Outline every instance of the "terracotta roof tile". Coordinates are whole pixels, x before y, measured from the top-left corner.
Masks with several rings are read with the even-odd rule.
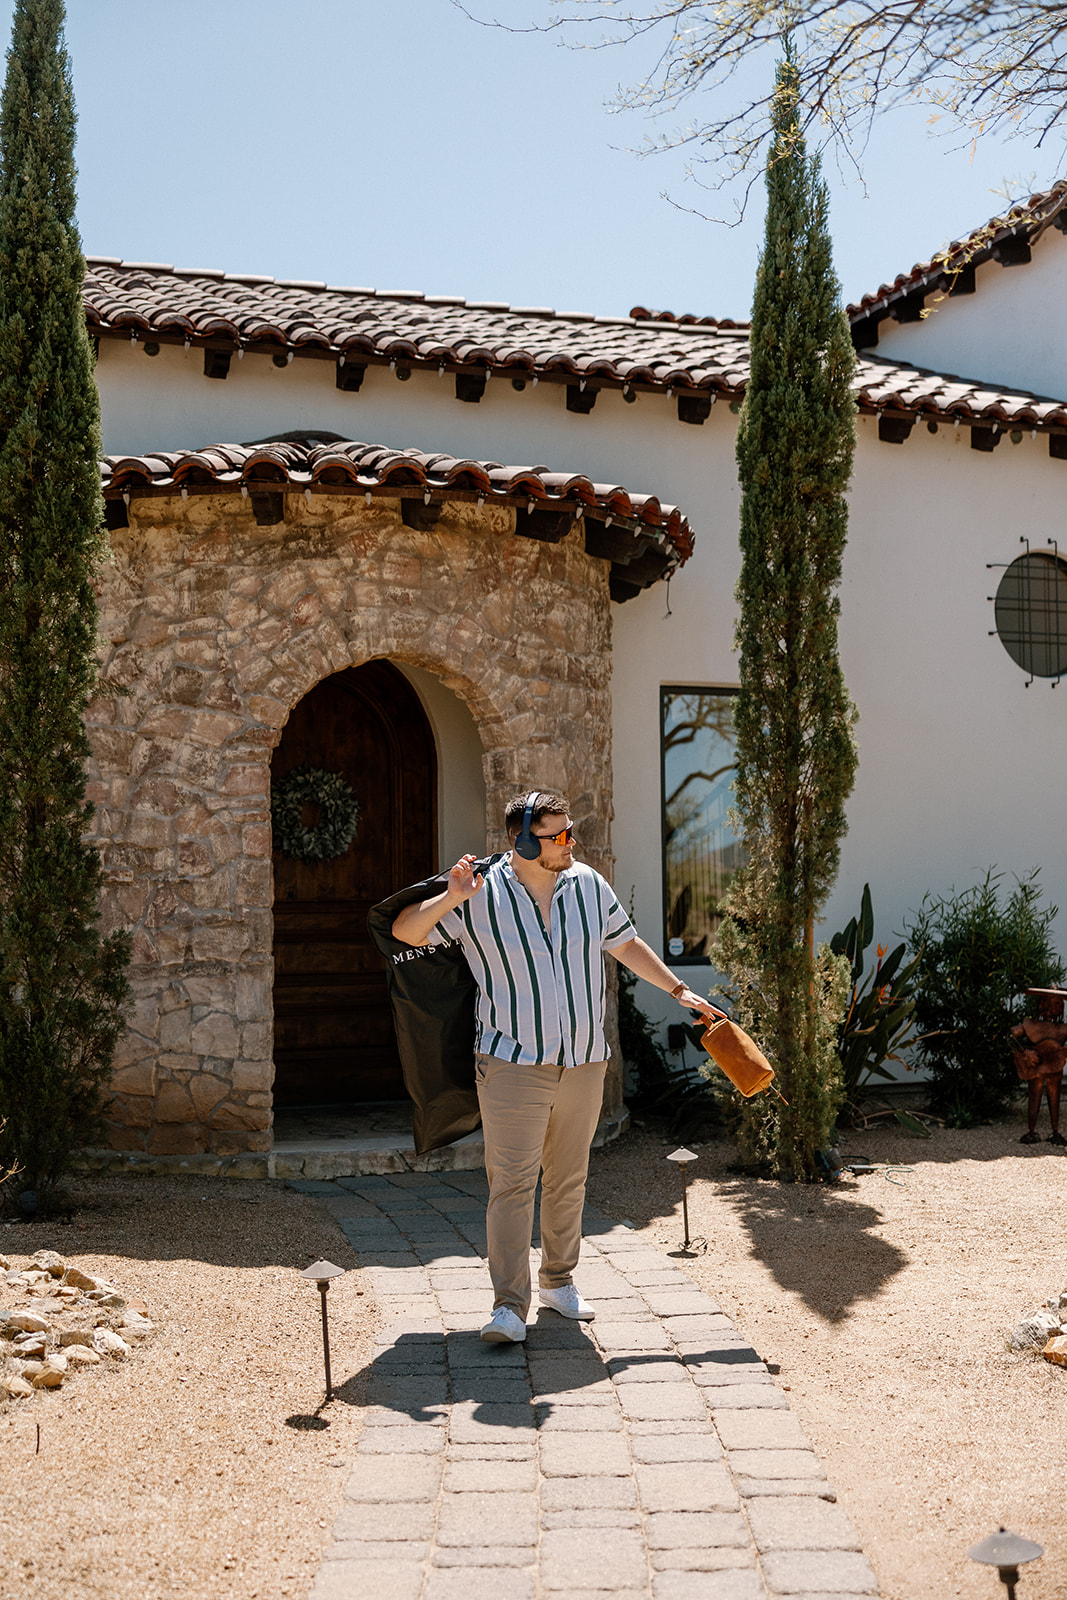
[[[635,321],[648,321],[673,324],[684,326],[711,326],[726,329],[748,329],[751,323],[737,322],[730,319],[718,319],[709,315],[699,315],[690,313],[677,315],[669,310],[656,311],[639,305],[631,309],[630,318]]]
[[[419,365],[434,371],[467,369],[597,388],[604,385],[686,395],[695,392],[736,402],[742,397],[748,376],[748,335],[744,326],[636,310],[633,318],[590,318],[538,308],[505,307],[407,291],[387,295],[368,290],[281,283],[269,278],[183,272],[90,257],[84,294],[89,328],[94,335],[200,341],[359,364]],[[858,365],[856,389],[860,410],[984,423],[990,420],[1059,431],[1067,429],[1067,402],[1019,391],[1008,391],[864,353]],[[1045,223],[1067,199],[1067,182],[1048,192]]]
[[[935,254],[845,308],[853,325],[892,314],[892,307],[902,299],[943,292],[951,288],[962,268],[980,264],[991,258],[1008,259],[1012,265],[1028,260],[1027,251],[1018,247],[1031,245],[1052,224],[1067,230],[1067,180],[1060,180],[1049,189],[1031,195],[1027,202],[1013,205],[1005,215],[991,218],[961,240],[954,240]],[[681,326],[713,326],[721,329],[746,328],[751,325],[691,314],[677,315],[669,310],[654,310],[638,305],[631,309],[631,320]],[[1018,248],[1009,256],[1006,249],[1014,242]]]
[[[87,262],[85,301],[90,332],[99,336],[155,335],[249,346],[280,343],[297,353],[330,356],[362,354],[372,361],[404,360],[454,368],[519,369],[547,376],[596,376],[601,383],[718,388],[732,393],[742,375],[745,355],[744,331],[730,323],[689,324],[555,312],[545,307],[511,307],[502,302],[468,302],[453,296],[425,296],[415,291],[382,292],[252,276],[126,264],[95,256]]]
[[[948,421],[1009,423],[1016,426],[1067,429],[1067,402],[1020,391],[1001,390],[965,379],[862,354],[857,363],[856,393],[862,410],[917,414]]]
[[[618,547],[612,549],[613,590],[620,599],[668,574],[689,559],[694,545],[691,527],[679,509],[653,496],[633,493],[616,484],[597,484],[581,473],[553,473],[543,466],[529,467],[354,442],[327,433],[317,432],[246,444],[217,443],[195,451],[153,452],[135,456],[106,456],[100,464],[105,497],[113,500],[132,496],[250,491],[265,484],[316,494],[342,493],[440,500],[463,500],[512,505],[523,512],[560,512],[583,518],[588,539],[614,525]],[[640,576],[630,566],[640,558]]]

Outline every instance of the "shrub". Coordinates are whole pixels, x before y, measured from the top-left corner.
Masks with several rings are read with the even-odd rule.
[[[1018,1084],[1010,1043],[1010,1029],[1025,1014],[1024,989],[1062,981],[1066,969],[1051,944],[1050,929],[1058,908],[1040,906],[1037,868],[1004,897],[1001,875],[991,869],[978,886],[943,897],[927,896],[904,930],[913,947],[920,950],[915,1018],[921,1036],[920,1062],[930,1075],[930,1106],[958,1127],[989,1119],[1004,1110]]]

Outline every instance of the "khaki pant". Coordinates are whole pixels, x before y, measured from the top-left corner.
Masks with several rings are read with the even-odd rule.
[[[606,1062],[589,1062],[570,1068],[549,1064],[522,1066],[480,1053],[476,1058],[477,1089],[485,1143],[486,1165],[490,1191],[487,1212],[488,1259],[494,1290],[494,1308],[504,1304],[525,1319],[531,1300],[530,1256],[536,1183],[543,1169],[540,1215],[541,1245],[540,1286],[557,1288],[570,1283],[580,1252],[582,1216],[590,1146],[600,1117]]]

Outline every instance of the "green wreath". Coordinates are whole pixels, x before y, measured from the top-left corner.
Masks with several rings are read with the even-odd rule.
[[[271,810],[274,845],[288,858],[309,863],[331,860],[346,854],[359,829],[360,805],[340,773],[302,766],[289,771],[272,789]],[[321,820],[313,827],[305,826],[301,809],[309,801],[321,808]]]

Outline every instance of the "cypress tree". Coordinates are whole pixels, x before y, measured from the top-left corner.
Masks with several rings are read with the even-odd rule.
[[[816,1175],[816,1152],[827,1144],[842,1092],[834,1039],[845,994],[841,958],[814,948],[813,923],[836,874],[857,758],[852,731],[855,717],[840,670],[837,645],[837,594],[847,530],[846,499],[854,446],[853,349],[832,263],[827,194],[816,157],[808,155],[798,127],[798,74],[788,49],[777,69],[771,152],[768,160],[766,233],[755,286],[751,336],[751,373],[741,414],[736,452],[741,486],[739,616],[740,691],[736,708],[737,754],[736,806],[749,859],[732,884],[715,958],[734,981],[742,1015],[773,1060],[786,1106],[767,1097],[745,1106],[741,1142],[747,1154],[769,1162],[780,1175],[803,1180]]]
[[[17,0],[0,113],[0,1118],[0,1167],[18,1169],[13,1187],[47,1192],[67,1169],[72,1151],[94,1136],[103,1086],[123,1023],[129,939],[123,932],[103,938],[98,926],[101,862],[85,835],[93,809],[86,803],[84,714],[95,683],[96,608],[91,577],[106,550],[99,482],[99,414],[81,295],[84,265],[75,218],[75,115],[61,0]]]

